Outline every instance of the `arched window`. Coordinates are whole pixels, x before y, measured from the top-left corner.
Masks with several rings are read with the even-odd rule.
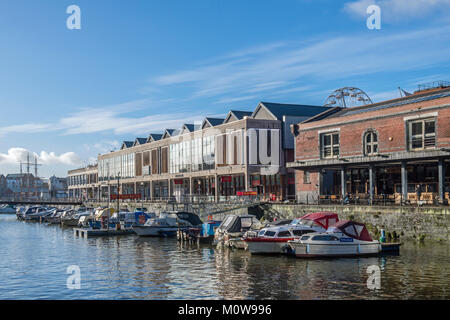
[[[377,133],[373,131],[370,131],[365,134],[364,141],[365,146],[364,151],[365,149],[365,155],[373,155],[378,153],[378,140]]]

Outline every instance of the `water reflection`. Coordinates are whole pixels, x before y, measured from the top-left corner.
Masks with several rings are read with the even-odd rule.
[[[149,239],[132,236],[87,239],[74,237],[71,229],[15,221],[15,216],[0,216],[0,299],[225,299],[414,299],[450,299],[449,247],[445,245],[415,244],[402,245],[400,256],[385,256],[368,258],[321,260],[308,260],[285,257],[261,256],[252,256],[248,252],[179,243],[174,239]],[[70,290],[66,288],[66,270],[69,265],[79,265],[82,273],[82,290]],[[367,268],[372,265],[379,266],[381,273],[381,289],[373,291],[367,288]]]

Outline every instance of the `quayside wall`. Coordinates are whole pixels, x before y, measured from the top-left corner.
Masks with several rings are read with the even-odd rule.
[[[405,207],[373,206],[366,206],[350,205],[346,206],[338,205],[294,205],[274,204],[270,206],[272,210],[278,213],[281,217],[290,219],[310,212],[327,211],[336,212],[341,219],[353,220],[365,223],[373,237],[379,238],[381,229],[385,229],[388,237],[390,241],[399,240],[437,241],[450,242],[450,207]]]
[[[227,214],[253,214],[260,218],[271,221],[275,219],[292,219],[311,212],[330,211],[338,213],[340,219],[354,220],[365,223],[373,237],[379,239],[381,229],[385,229],[389,241],[429,241],[450,242],[450,206],[434,207],[384,206],[344,205],[309,205],[264,203],[249,205],[235,203],[199,204],[136,203],[121,203],[121,208],[126,207],[131,211],[136,207],[145,207],[152,212],[159,212],[167,210],[184,210],[197,213],[205,221],[210,214],[217,220],[222,220]],[[107,205],[104,203],[97,203],[93,205]],[[115,202],[109,205],[115,207]]]

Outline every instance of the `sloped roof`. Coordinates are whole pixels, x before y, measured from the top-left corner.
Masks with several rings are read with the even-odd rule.
[[[231,110],[232,113],[240,120],[244,118],[244,116],[251,116],[252,114],[252,112],[248,111],[243,111]]]
[[[124,141],[122,144],[121,150],[122,149],[129,148],[133,146],[134,142],[132,141]]]
[[[283,116],[310,117],[314,116],[330,109],[330,107],[318,106],[310,105],[288,104],[275,103],[267,102],[260,102],[260,103],[251,116],[253,117],[257,114],[260,108],[264,108],[270,112],[277,120],[282,120]]]
[[[197,130],[202,127],[200,125],[190,124],[184,124],[182,128],[182,129],[186,129],[190,132],[192,132]]]
[[[139,145],[145,144],[147,141],[147,139],[145,138],[136,138],[134,142],[134,146]]]
[[[237,120],[241,120],[246,116],[251,116],[252,114],[252,112],[248,111],[242,111],[234,110],[230,110],[227,116],[223,122],[224,123],[228,123],[231,117],[233,117],[237,119]]]
[[[450,97],[450,88],[445,88],[429,91],[419,92],[412,95],[400,98],[394,99],[357,107],[340,108],[339,112],[334,113],[326,118],[332,118],[363,113],[366,112],[375,111],[409,104],[428,101],[441,98]]]
[[[205,124],[207,124],[212,127],[222,124],[223,124],[225,119],[221,118],[214,118],[206,117],[203,122],[201,128],[204,128],[205,126]]]
[[[148,135],[150,136],[147,139],[147,143],[149,142],[156,141],[160,140],[163,136],[163,134],[152,134],[154,133]]]
[[[222,118],[210,118],[208,117],[204,120],[206,120],[213,126],[219,125],[223,123],[224,119]]]
[[[165,129],[165,131],[162,137],[162,139],[163,139],[173,136],[175,134],[176,136],[176,130],[174,129]]]

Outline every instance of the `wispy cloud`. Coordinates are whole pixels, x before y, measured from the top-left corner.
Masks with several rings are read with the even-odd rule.
[[[359,17],[367,17],[367,13],[366,10],[369,5],[375,4],[380,7],[383,21],[393,22],[425,17],[435,12],[447,12],[446,10],[450,9],[450,0],[359,0],[357,1],[347,2],[344,6],[344,11]]]
[[[248,101],[253,99],[257,99],[257,96],[253,95],[249,96],[245,96],[232,98],[223,98],[219,100],[218,100],[214,103],[221,104],[228,104],[236,102],[244,101]]]
[[[386,75],[434,67],[450,66],[450,25],[441,25],[440,27],[389,33],[379,32],[350,34],[338,37],[330,35],[294,42],[280,42],[242,49],[198,64],[194,67],[158,76],[149,80],[149,85],[161,96],[171,97],[159,100],[145,99],[137,100],[110,106],[83,108],[64,116],[53,123],[32,123],[8,126],[0,128],[0,136],[13,133],[56,132],[67,135],[97,133],[104,132],[118,135],[133,134],[145,135],[151,132],[159,132],[168,127],[178,128],[183,123],[201,121],[206,114],[194,104],[199,102],[217,105],[285,96],[295,92],[302,92],[302,97],[314,95],[324,97],[324,80],[344,82],[356,77],[368,78],[372,75]],[[186,110],[169,108],[171,104],[177,104],[181,100],[187,103]],[[175,95],[178,101],[172,100]],[[217,109],[211,111],[217,114]]]
[[[0,136],[13,133],[55,132],[58,132],[64,135],[87,134],[105,132],[111,132],[117,135],[130,134],[142,134],[146,135],[152,132],[161,132],[164,128],[171,127],[180,127],[184,123],[191,123],[201,121],[203,115],[193,112],[185,113],[181,112],[173,113],[164,113],[164,108],[159,105],[152,105],[146,100],[138,100],[120,104],[98,108],[84,108],[63,117],[58,121],[54,123],[42,124],[26,124],[9,126],[0,129]],[[135,111],[149,109],[149,106],[158,111],[149,116],[132,116]]]
[[[12,133],[22,133],[24,132],[29,133],[48,132],[54,130],[58,130],[55,128],[50,124],[42,124],[28,123],[30,124],[13,125],[0,128],[0,136],[3,136]]]
[[[449,62],[450,48],[448,44],[450,40],[450,25],[444,25],[437,28],[391,33],[373,33],[369,36],[365,33],[337,37],[333,36],[323,37],[323,39],[298,42],[287,42],[264,46],[253,49],[244,50],[238,55],[225,56],[221,62],[209,61],[200,66],[153,78],[154,86],[172,88],[180,85],[191,90],[193,98],[220,97],[223,104],[244,97],[243,93],[275,93],[279,91],[288,92],[295,87],[303,88],[323,79],[332,80],[375,74],[407,71],[436,66]],[[228,99],[222,99],[226,95]]]
[[[14,147],[9,149],[7,153],[0,153],[0,164],[17,164],[20,162],[25,162],[29,153],[32,161],[36,156],[39,163],[46,165],[53,165],[57,164],[68,165],[80,165],[82,162],[78,156],[73,152],[68,152],[58,155],[54,152],[41,151],[39,154],[20,147]]]

